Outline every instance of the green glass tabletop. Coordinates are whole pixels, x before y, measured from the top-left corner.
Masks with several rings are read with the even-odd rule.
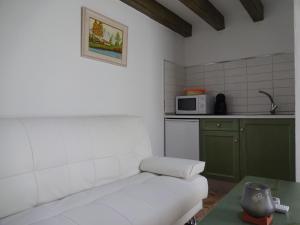
[[[242,211],[240,205],[240,201],[243,188],[246,182],[256,182],[263,183],[269,185],[272,191],[273,197],[279,197],[282,204],[290,206],[289,212],[286,214],[273,213],[273,221],[272,225],[300,225],[300,183],[290,182],[286,181],[263,178],[255,177],[246,177],[228,193],[208,215],[202,220],[198,222],[198,225],[242,225],[249,224],[241,221]]]

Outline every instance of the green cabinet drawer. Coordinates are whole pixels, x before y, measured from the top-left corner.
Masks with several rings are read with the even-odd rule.
[[[202,119],[200,122],[200,129],[206,131],[239,131],[239,119]]]

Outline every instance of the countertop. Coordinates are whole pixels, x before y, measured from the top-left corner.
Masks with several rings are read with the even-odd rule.
[[[165,114],[165,116],[163,116],[167,119],[192,119],[211,118],[217,118],[222,119],[226,118],[231,119],[294,119],[295,117],[295,115],[287,114],[279,114],[275,115],[267,114],[243,114],[219,115],[181,115],[169,114]]]

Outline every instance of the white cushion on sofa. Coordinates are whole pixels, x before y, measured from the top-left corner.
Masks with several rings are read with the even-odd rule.
[[[176,177],[183,178],[187,179],[192,177],[203,172],[205,166],[205,162],[193,160],[175,158],[165,157],[151,157],[144,159],[141,163],[140,168],[142,171],[154,173],[164,175]]]
[[[195,176],[191,179],[187,180],[172,177],[160,176],[148,173],[140,173],[140,174],[108,184],[81,192],[57,201],[34,208],[25,211],[16,215],[0,220],[0,225],[97,225],[101,224],[110,225],[172,225],[183,215],[200,202],[207,196],[207,179],[201,176]]]

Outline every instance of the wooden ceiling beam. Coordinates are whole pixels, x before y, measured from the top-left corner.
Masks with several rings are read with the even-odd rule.
[[[262,2],[260,1],[262,0],[240,0],[240,1],[250,16],[254,22],[262,21],[264,18],[264,7]]]
[[[192,34],[192,25],[187,22],[171,11],[156,1],[154,0],[119,0],[123,2],[144,14],[161,24],[178,33],[184,37],[190,37]]]
[[[219,31],[220,30],[225,29],[225,24],[224,17],[212,3],[208,0],[178,0],[181,2],[187,7],[199,16],[210,25],[215,29]]]

